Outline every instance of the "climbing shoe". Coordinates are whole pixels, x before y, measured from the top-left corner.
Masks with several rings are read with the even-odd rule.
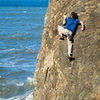
[[[63,40],[64,40],[64,37],[61,37],[58,39]]]
[[[73,58],[72,54],[69,56],[66,57],[70,60]]]
[[[71,56],[67,57],[70,59],[73,57]]]

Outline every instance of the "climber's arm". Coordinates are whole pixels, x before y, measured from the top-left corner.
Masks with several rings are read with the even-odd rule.
[[[66,16],[62,16],[64,17],[63,21],[63,25],[67,24],[66,23],[66,21],[64,21],[68,18]]]
[[[81,29],[83,32],[84,28],[84,24],[81,20],[80,22],[81,26]]]

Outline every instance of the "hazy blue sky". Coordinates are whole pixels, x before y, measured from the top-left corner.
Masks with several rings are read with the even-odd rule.
[[[48,4],[48,0],[0,0],[0,6],[47,6]]]

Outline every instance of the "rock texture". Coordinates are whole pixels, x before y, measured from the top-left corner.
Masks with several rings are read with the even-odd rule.
[[[32,100],[100,100],[100,1],[98,0],[49,0],[49,3],[47,11],[45,18],[45,23],[44,27],[42,40],[41,47],[38,57],[38,62],[35,73],[34,72],[35,78],[35,90],[33,94],[34,95],[34,99]],[[77,14],[78,12],[79,19],[83,21],[85,25],[85,31],[82,32],[79,26],[75,36],[74,39],[74,49],[73,53],[75,58],[76,59],[70,62],[67,58],[67,39],[62,40],[58,40],[58,35],[57,27],[58,25],[62,25],[62,21],[63,17],[62,16],[66,14],[68,16],[74,10]]]

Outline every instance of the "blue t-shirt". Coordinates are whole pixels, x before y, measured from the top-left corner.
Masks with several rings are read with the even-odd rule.
[[[78,23],[80,23],[80,20],[69,17],[65,20],[66,23],[65,28],[72,32],[74,34],[75,29]]]

